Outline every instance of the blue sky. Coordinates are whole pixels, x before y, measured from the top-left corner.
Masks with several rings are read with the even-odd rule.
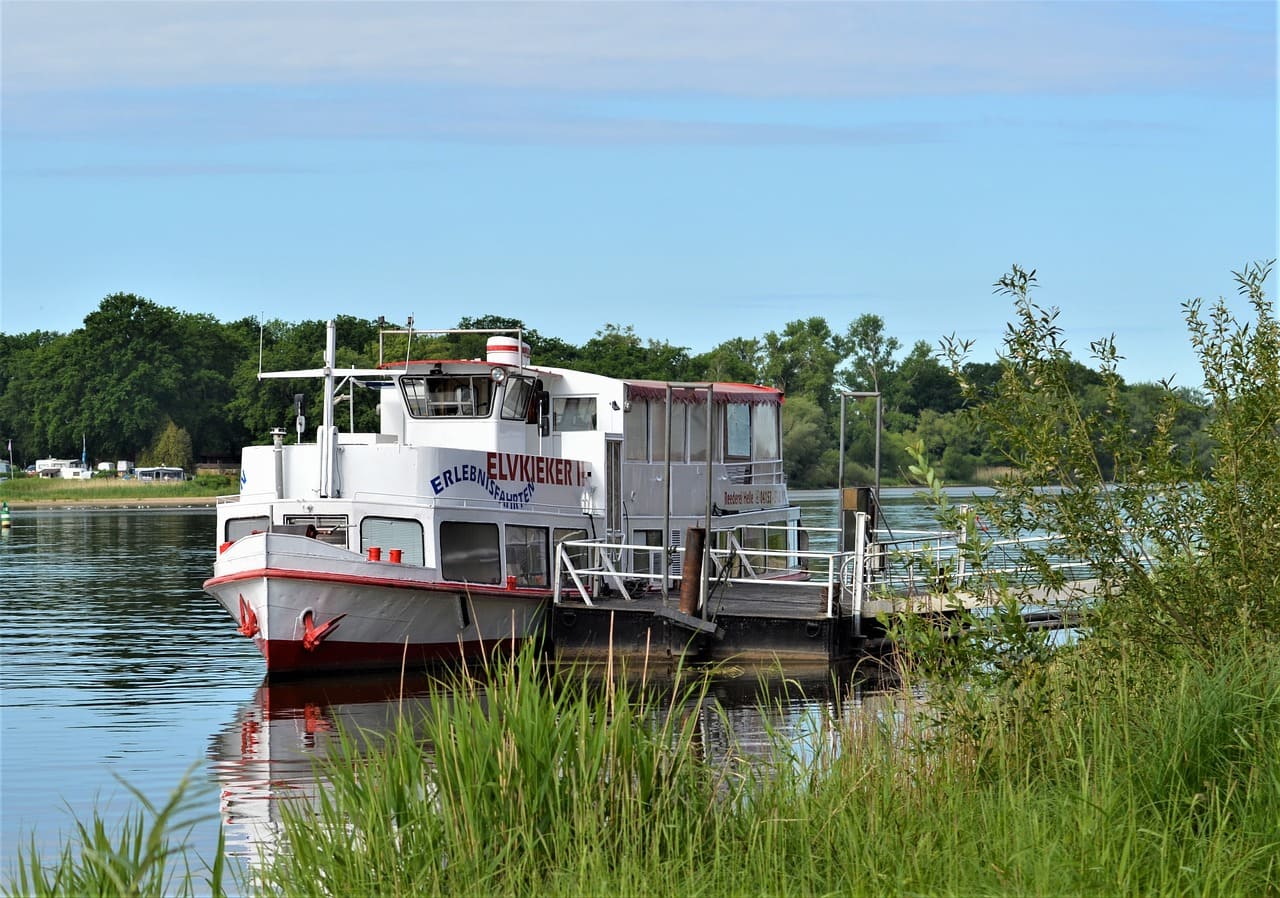
[[[112,291],[136,292],[158,303],[227,320],[262,315],[294,321],[350,314],[449,327],[462,315],[503,314],[578,344],[610,322],[700,352],[734,336],[754,337],[817,314],[839,329],[863,313],[878,313],[905,348],[954,333],[975,341],[977,358],[992,359],[1011,309],[990,287],[1012,262],[1039,269],[1041,303],[1059,306],[1071,349],[1086,358],[1090,340],[1114,333],[1130,380],[1200,380],[1180,312],[1185,298],[1236,299],[1230,271],[1277,254],[1277,20],[1275,3],[828,3],[6,2],[2,3],[0,331],[72,330]]]

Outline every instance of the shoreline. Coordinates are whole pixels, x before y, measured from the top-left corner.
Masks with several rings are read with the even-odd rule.
[[[7,499],[10,511],[28,510],[106,509],[111,508],[137,509],[142,510],[184,508],[214,508],[217,503],[217,497],[212,496],[206,497],[193,496],[189,497],[91,498],[27,499]]]

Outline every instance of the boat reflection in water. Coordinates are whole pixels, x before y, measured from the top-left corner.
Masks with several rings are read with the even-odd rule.
[[[392,730],[402,714],[417,728],[425,751],[432,751],[425,734],[424,712],[433,700],[446,700],[449,694],[440,677],[418,676],[403,680],[383,674],[280,682],[265,681],[225,728],[212,737],[209,752],[212,773],[220,786],[220,808],[228,856],[253,865],[268,864],[282,845],[284,803],[305,802],[316,809],[322,786],[317,780],[317,763],[338,753],[343,734],[364,746],[375,745]],[[787,742],[786,760],[798,764],[839,750],[840,736],[854,714],[860,714],[867,685],[851,680],[850,673],[819,669],[803,674],[721,667],[701,703],[687,706],[684,711],[698,715],[695,743],[709,763],[777,761],[776,740]]]
[[[401,678],[382,675],[311,679],[282,683],[263,682],[229,725],[212,737],[209,752],[212,773],[220,786],[220,810],[228,856],[256,863],[269,863],[281,841],[284,803],[304,801],[316,808],[321,785],[317,782],[317,764],[337,753],[343,735],[363,746],[371,746],[391,731],[401,716],[420,725],[432,691],[439,695],[439,682],[424,676]]]

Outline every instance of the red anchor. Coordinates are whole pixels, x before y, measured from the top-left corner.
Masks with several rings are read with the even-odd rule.
[[[240,623],[238,629],[239,633],[247,637],[252,637],[257,635],[259,631],[259,627],[256,615],[241,594],[239,597],[239,615]]]
[[[337,626],[347,614],[341,614],[318,627],[314,626],[312,610],[308,609],[304,612],[302,620],[304,627],[304,632],[302,642],[304,650],[314,651],[321,643]]]

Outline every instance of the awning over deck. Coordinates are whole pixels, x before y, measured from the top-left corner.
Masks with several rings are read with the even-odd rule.
[[[781,405],[784,395],[777,388],[740,383],[714,383],[713,401],[718,404]],[[625,383],[625,399],[632,400],[664,401],[668,384],[662,381],[641,381],[629,381]],[[704,404],[706,399],[705,390],[684,385],[672,388],[672,401],[688,404]]]

